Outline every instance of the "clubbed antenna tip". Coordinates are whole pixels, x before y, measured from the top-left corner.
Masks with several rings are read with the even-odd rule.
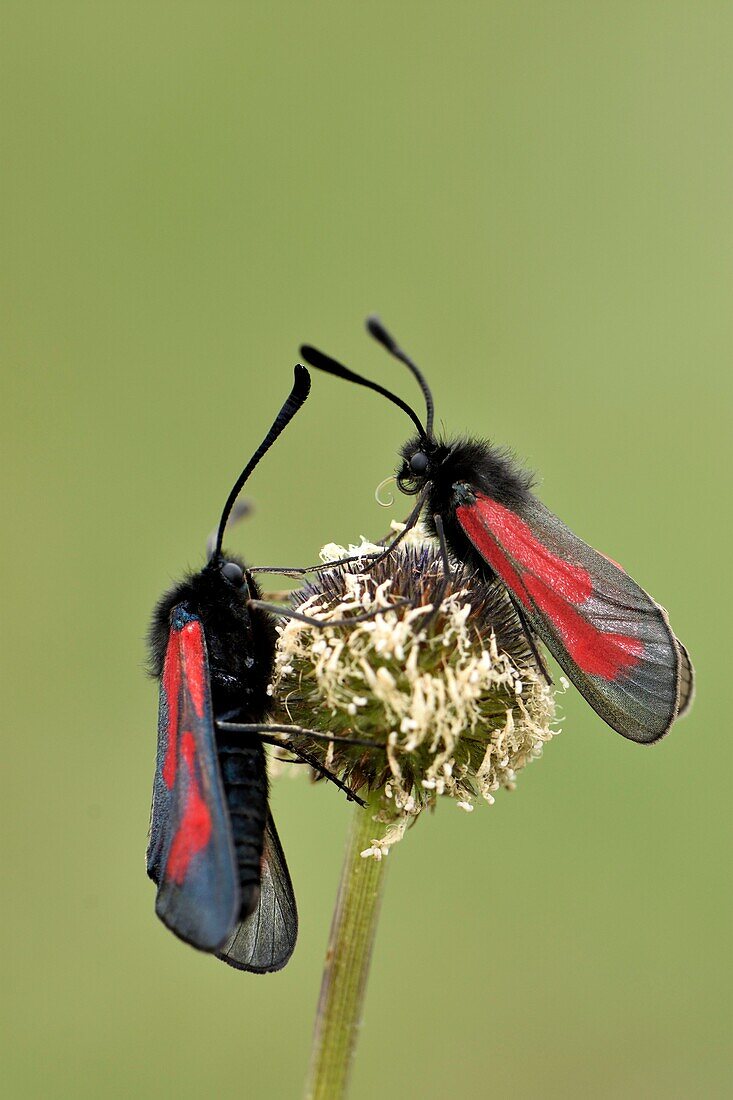
[[[376,314],[372,314],[366,319],[366,327],[371,336],[383,345],[389,351],[394,355],[397,350],[397,346],[394,340],[385,328]]]
[[[366,328],[370,335],[385,348],[388,352],[407,366],[417,381],[422,391],[426,406],[426,434],[432,437],[434,414],[434,403],[431,391],[424,376],[413,360],[405,353],[390,334],[376,315],[370,315],[366,321]]]

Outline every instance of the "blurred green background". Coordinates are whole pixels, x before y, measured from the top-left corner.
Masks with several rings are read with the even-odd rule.
[[[158,923],[143,863],[156,731],[157,688],[144,677],[144,635],[151,606],[171,577],[198,561],[231,483],[288,390],[298,342],[307,338],[415,400],[415,385],[362,332],[363,315],[377,309],[427,371],[446,427],[493,435],[543,474],[542,498],[579,534],[622,562],[668,609],[699,670],[696,709],[659,747],[647,751],[610,733],[573,691],[563,699],[565,731],[511,793],[469,817],[444,804],[393,851],[353,1090],[355,1100],[373,1096],[658,1097],[730,1095],[729,801],[730,795],[729,489],[731,390],[733,11],[728,3],[129,3],[2,3],[2,354],[5,746],[3,757],[4,1082],[7,1096],[296,1097],[300,1092],[350,806],[332,789],[279,781],[272,801],[297,890],[303,928],[293,962],[278,976],[243,976],[183,946]],[[382,534],[386,518],[372,497],[409,425],[380,399],[317,376],[311,401],[249,485],[258,513],[232,540],[253,563],[313,561],[321,542]]]

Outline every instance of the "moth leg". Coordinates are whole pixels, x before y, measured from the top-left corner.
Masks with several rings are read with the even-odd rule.
[[[314,740],[347,744],[374,749],[383,747],[376,743],[346,736],[333,735],[311,730],[301,726],[269,723],[258,723],[254,724],[231,722],[222,717],[216,720],[216,727],[223,732],[237,733],[258,734],[262,739],[274,744],[281,744],[281,742],[263,735],[267,733],[282,733],[306,736]]]
[[[370,569],[387,557],[402,540],[407,533],[417,524],[422,509],[427,498],[427,494],[423,493],[418,501],[416,506],[408,517],[404,528],[384,550],[357,556],[352,556],[307,567],[254,567],[247,570],[251,573],[268,573],[292,576],[297,576],[311,572],[317,572],[330,569],[340,565],[349,564],[353,562],[370,562]]]
[[[427,498],[427,493],[422,493],[415,507],[408,517],[404,527],[390,543],[377,555],[364,555],[371,558],[368,568],[372,569],[389,555],[403,539],[411,529],[415,527],[419,520],[421,512]]]
[[[379,615],[396,608],[408,605],[413,605],[414,601],[407,599],[402,599],[388,606],[378,608],[372,611],[350,617],[338,619],[318,619],[304,614],[293,609],[285,608],[259,600],[250,600],[247,605],[275,615],[296,620],[317,628],[350,626],[373,619]]]
[[[252,573],[266,573],[270,574],[296,577],[313,572],[318,572],[338,566],[367,560],[376,556],[376,553],[357,556],[351,556],[324,563],[320,563],[307,567],[248,567],[247,572]]]
[[[298,758],[298,762],[306,763],[321,776],[335,785],[346,794],[347,800],[357,802],[362,808],[366,808],[367,803],[357,795],[355,791],[346,784],[337,776],[323,765],[314,757],[291,741],[281,741],[273,739],[270,743],[291,753]]]
[[[377,564],[384,560],[418,522],[427,495],[423,493],[408,518],[402,531],[378,554],[366,554],[359,558],[349,558],[327,563],[317,568],[324,569],[354,561],[370,561],[365,571],[373,569]],[[348,626],[363,621],[367,621],[390,608],[380,609],[350,618],[340,620],[320,621],[289,609],[283,609],[252,599],[249,604],[270,612],[299,620],[313,626]],[[415,605],[415,600],[405,599],[394,603],[392,607]],[[442,532],[442,522],[438,517],[441,527]],[[443,548],[445,543],[443,534]],[[447,547],[445,553],[447,561]]]
[[[521,607],[514,596],[506,587],[505,590],[514,608],[526,637],[528,645],[537,664],[544,678],[549,686],[553,686],[554,682],[546,662],[537,645],[534,632],[527,620]]]
[[[217,728],[225,732],[244,732],[257,734],[263,742],[286,750],[331,782],[347,795],[347,800],[356,802],[364,809],[367,804],[353,790],[309,753],[291,740],[282,740],[269,735],[267,731],[283,731],[299,733],[315,738],[361,745],[366,744],[349,738],[317,734],[312,731],[298,727],[263,724],[241,724],[222,722],[216,722]],[[368,747],[374,748],[373,743],[368,743]]]
[[[429,626],[439,611],[452,577],[452,569],[443,524],[442,517],[437,513],[432,517],[438,537],[443,568],[443,576],[437,587],[436,592],[432,599],[432,609],[423,621],[423,630]]]
[[[376,540],[378,545],[385,545],[394,535],[394,529],[391,527],[389,531],[383,536]],[[407,527],[412,514],[411,512],[403,521],[398,521],[405,527]]]

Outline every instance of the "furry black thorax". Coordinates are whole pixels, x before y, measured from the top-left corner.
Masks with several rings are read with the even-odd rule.
[[[271,616],[260,609],[249,606],[249,599],[260,599],[259,588],[242,560],[227,554],[225,558],[212,559],[199,571],[188,575],[164,594],[155,607],[148,637],[151,675],[159,679],[162,675],[170,631],[171,613],[176,606],[182,604],[201,620],[208,652],[213,710],[215,716],[242,722],[261,722],[270,708],[270,700],[267,690],[272,678],[277,630]],[[236,563],[244,573],[245,583],[237,587],[223,576],[220,568],[223,560]]]

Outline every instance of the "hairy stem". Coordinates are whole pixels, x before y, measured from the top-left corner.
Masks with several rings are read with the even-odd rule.
[[[345,1096],[357,1044],[386,868],[384,861],[361,857],[360,853],[370,846],[375,830],[373,819],[379,798],[372,795],[366,810],[355,808],[348,836],[338,895],[330,932],[315,1026],[308,1080],[305,1094],[306,1100],[338,1100]]]

